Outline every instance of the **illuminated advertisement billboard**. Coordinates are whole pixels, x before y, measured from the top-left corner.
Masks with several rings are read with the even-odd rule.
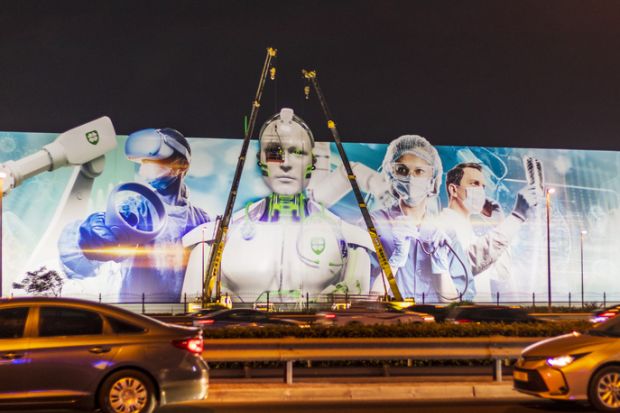
[[[416,135],[404,135],[387,144],[345,143],[345,148],[401,294],[421,302],[443,302],[458,299],[487,302],[531,301],[532,292],[544,302],[550,276],[554,300],[578,300],[583,279],[586,302],[620,295],[615,279],[620,268],[620,240],[615,231],[619,222],[620,158],[617,152],[573,150],[438,146]],[[106,154],[104,168],[89,175],[74,166],[36,174],[5,195],[3,205],[3,295],[54,294],[113,302],[151,302],[177,302],[200,295],[219,216],[223,215],[240,152],[242,140],[184,137],[172,129],[151,129],[117,137],[117,147]],[[221,264],[221,290],[236,301],[251,302],[264,301],[268,292],[272,301],[291,301],[336,293],[354,295],[391,294],[334,143],[315,141],[304,128],[281,133],[264,126],[261,141],[251,142],[232,215]],[[54,134],[0,132],[0,163],[23,159],[56,139]],[[48,280],[48,287],[29,288],[27,273],[37,273],[42,267],[57,272],[59,280]]]

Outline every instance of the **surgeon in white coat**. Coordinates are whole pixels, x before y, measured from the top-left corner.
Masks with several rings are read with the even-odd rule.
[[[447,263],[448,250],[447,237],[435,221],[438,204],[437,198],[442,180],[442,162],[436,149],[423,137],[416,135],[403,135],[392,141],[387,148],[382,165],[382,171],[396,201],[392,206],[373,211],[371,215],[379,235],[401,294],[405,297],[415,298],[416,302],[442,302],[441,291],[442,280],[448,274]],[[372,281],[372,292],[389,293],[387,283],[377,263],[373,264]]]
[[[475,163],[462,163],[449,170],[446,177],[446,189],[449,199],[449,205],[441,211],[439,220],[445,232],[451,238],[451,245],[460,247],[466,253],[458,257],[454,253],[450,254],[450,272],[456,288],[465,300],[473,300],[477,294],[477,286],[484,280],[485,284],[481,290],[488,294],[497,292],[500,285],[505,291],[510,288],[510,244],[533,208],[537,206],[542,195],[538,185],[527,185],[518,192],[514,208],[506,218],[500,217],[501,222],[481,237],[476,235],[471,220],[472,215],[482,214],[488,217],[502,213],[498,203],[488,199],[485,192],[486,182],[482,165]]]
[[[265,299],[265,293],[269,292],[272,301],[293,301],[306,294],[313,296],[324,293],[368,294],[370,287],[370,252],[373,248],[369,234],[363,229],[345,222],[320,204],[308,198],[305,191],[310,181],[316,160],[313,154],[314,140],[312,133],[304,121],[293,113],[292,109],[284,108],[263,125],[259,134],[258,165],[271,194],[257,202],[251,203],[233,215],[227,237],[221,264],[222,294],[228,293],[237,301],[252,302]],[[193,295],[200,293],[202,282],[202,243],[204,239],[207,258],[214,232],[214,222],[195,229],[183,238],[184,246],[192,249],[183,291]]]

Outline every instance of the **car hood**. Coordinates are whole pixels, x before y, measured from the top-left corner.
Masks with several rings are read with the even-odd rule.
[[[545,357],[572,354],[585,353],[593,351],[609,345],[617,341],[617,338],[585,335],[576,332],[540,341],[528,347],[522,352],[522,356],[531,357]]]

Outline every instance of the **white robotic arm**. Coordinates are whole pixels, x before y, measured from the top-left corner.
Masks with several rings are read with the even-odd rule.
[[[317,142],[313,152],[317,160],[311,181],[308,187],[308,194],[313,200],[322,204],[327,207],[331,207],[335,204],[352,190],[352,188],[343,165],[339,165],[335,170],[331,171],[329,142]],[[351,166],[361,191],[367,194],[371,194],[375,197],[375,201],[379,203],[379,207],[384,207],[391,206],[394,201],[391,191],[390,185],[382,174],[359,162],[351,162]]]
[[[12,160],[0,165],[0,174],[4,173],[2,192],[4,196],[11,190],[19,185],[26,179],[46,171],[52,171],[63,166],[80,166],[92,162],[92,164],[85,168],[85,173],[96,176],[101,173],[103,166],[103,159],[99,159],[107,152],[116,147],[116,135],[111,120],[107,117],[102,117],[67,131],[58,136],[55,141],[43,147],[40,151],[18,160]]]
[[[21,159],[8,161],[0,165],[0,171],[3,193],[5,195],[30,177],[65,166],[73,167],[73,171],[66,186],[52,219],[24,267],[17,274],[36,269],[44,265],[49,269],[62,270],[57,245],[62,230],[71,222],[87,214],[94,179],[103,172],[105,160],[104,154],[114,149],[117,145],[115,129],[109,117],[102,117],[60,134],[54,141],[35,153]],[[17,295],[24,294],[18,290]]]

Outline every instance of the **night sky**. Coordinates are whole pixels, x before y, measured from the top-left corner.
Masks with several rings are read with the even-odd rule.
[[[326,0],[284,1],[248,0],[52,1],[0,0],[0,131],[60,132],[104,114],[111,117],[120,135],[148,127],[175,127],[187,136],[241,138],[243,131],[243,117],[249,113],[267,46],[278,48],[278,81],[267,84],[258,124],[283,105],[290,106],[305,118],[320,139],[329,136],[316,98],[304,101],[301,68],[315,69],[343,139],[352,142],[387,142],[406,132],[426,136],[434,145],[466,145],[620,150],[620,1],[531,0],[379,1]]]

